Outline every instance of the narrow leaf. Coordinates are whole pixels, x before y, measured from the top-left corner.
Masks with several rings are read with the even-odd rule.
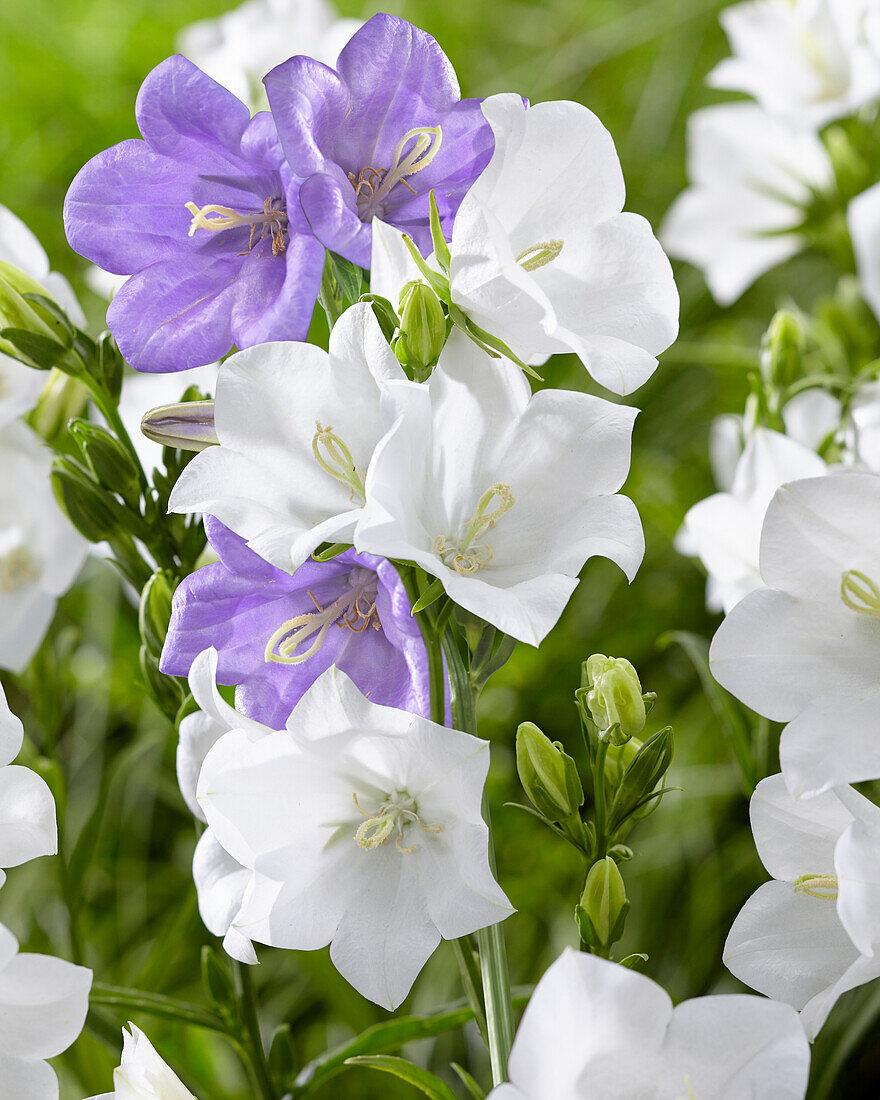
[[[378,1055],[374,1056],[364,1056],[347,1059],[345,1064],[363,1066],[391,1074],[411,1084],[431,1100],[457,1100],[451,1088],[435,1075],[426,1070],[398,1057],[387,1055]]]
[[[443,595],[445,590],[441,579],[435,579],[421,594],[415,603],[413,604],[411,614],[414,615],[419,612],[430,606]]]
[[[451,1063],[451,1067],[467,1089],[470,1096],[475,1100],[485,1100],[486,1093],[470,1073],[457,1063]]]

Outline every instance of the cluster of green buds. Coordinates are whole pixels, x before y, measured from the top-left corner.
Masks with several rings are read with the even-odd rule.
[[[521,806],[581,852],[585,868],[585,884],[574,914],[584,948],[607,957],[623,933],[629,906],[620,864],[632,858],[632,851],[623,842],[633,825],[655,809],[665,789],[660,785],[672,761],[673,743],[671,727],[664,727],[641,741],[649,713],[656,700],[655,694],[643,692],[637,671],[627,659],[595,654],[582,664],[581,684],[574,696],[581,724],[583,750],[580,767],[559,741],[551,741],[533,722],[522,723],[516,734],[516,761],[519,778],[532,806]]]
[[[448,323],[441,302],[432,288],[423,282],[411,281],[405,285],[400,295],[399,330],[392,342],[393,349],[401,365],[410,370],[415,380],[420,381],[427,377],[438,358],[445,344],[448,332]]]

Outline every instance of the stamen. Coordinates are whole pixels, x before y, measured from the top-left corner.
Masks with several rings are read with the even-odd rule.
[[[516,257],[516,261],[525,270],[530,272],[538,269],[550,263],[560,255],[563,247],[563,240],[553,239],[548,241],[537,243],[525,249]]]
[[[335,624],[342,629],[348,629],[354,633],[362,633],[371,626],[376,630],[381,629],[376,603],[378,577],[368,569],[352,570],[348,578],[351,588],[325,609],[309,589],[307,593],[315,604],[316,610],[286,620],[269,638],[264,651],[264,661],[290,665],[303,663],[321,650],[330,627]],[[307,650],[297,652],[309,639],[313,639]]]
[[[793,885],[795,893],[803,894],[818,899],[835,901],[838,896],[838,877],[833,875],[811,874],[805,874],[796,879]]]
[[[312,443],[313,454],[318,464],[324,471],[350,488],[352,501],[359,497],[362,504],[365,500],[364,474],[356,465],[349,449],[342,439],[334,433],[332,426],[324,427],[316,420],[316,430]]]
[[[396,144],[391,165],[388,169],[366,165],[355,178],[354,172],[347,174],[357,197],[358,212],[361,220],[368,221],[384,212],[379,206],[397,184],[402,183],[414,196],[417,192],[406,180],[429,166],[438,154],[442,143],[442,129],[439,125],[416,128],[407,132]],[[415,142],[406,153],[407,144]]]
[[[369,851],[379,847],[388,841],[396,829],[395,849],[402,854],[409,854],[418,849],[418,844],[414,843],[408,846],[403,845],[405,827],[413,823],[423,832],[436,835],[443,831],[443,826],[438,824],[424,825],[418,815],[416,803],[406,791],[394,791],[380,804],[375,814],[370,815],[361,807],[356,792],[352,795],[354,803],[359,813],[367,819],[357,827],[354,838],[358,846],[364,850]]]
[[[841,580],[841,598],[845,605],[857,613],[872,616],[880,616],[880,590],[874,581],[861,571],[853,569],[843,572]]]
[[[478,544],[477,540],[481,539],[489,529],[493,527],[499,518],[513,507],[515,499],[508,485],[496,482],[479,499],[474,515],[466,522],[461,538],[454,543],[441,534],[435,538],[432,548],[446,566],[465,576],[471,575],[493,560],[494,552],[487,543]]]
[[[8,551],[0,556],[0,594],[10,594],[38,580],[40,575],[39,565],[28,548],[23,545],[14,545]]]
[[[263,239],[267,231],[271,234],[273,257],[286,250],[286,228],[289,220],[282,200],[271,197],[265,201],[262,213],[257,212],[241,213],[230,207],[214,204],[210,204],[199,207],[193,202],[185,203],[186,207],[192,215],[188,234],[191,238],[197,230],[204,229],[214,233],[242,227],[250,226],[250,235],[248,249],[240,255],[245,255],[253,249],[256,230],[261,229],[258,241]]]

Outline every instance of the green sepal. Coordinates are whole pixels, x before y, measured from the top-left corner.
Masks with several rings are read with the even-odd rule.
[[[3,328],[0,332],[0,338],[9,342],[21,354],[14,357],[32,369],[49,370],[61,364],[69,349],[50,337],[24,329],[12,328]]]
[[[214,946],[205,944],[201,950],[200,966],[203,985],[212,1004],[219,1009],[222,1016],[228,1016],[231,1008],[235,1003],[235,987],[226,959]]]
[[[420,272],[440,299],[448,305],[450,301],[450,288],[449,281],[446,277],[431,269],[427,264],[413,241],[407,234],[403,234],[402,238],[413,260]]]
[[[486,1096],[486,1092],[479,1084],[469,1072],[457,1063],[453,1062],[449,1064],[467,1090],[470,1097],[474,1100],[485,1100]]]
[[[432,189],[429,194],[429,208],[430,228],[435,257],[444,273],[448,276],[450,269],[451,259],[450,250],[443,234],[440,217],[434,190]]]
[[[348,550],[352,549],[351,544],[345,543],[334,543],[332,544],[324,544],[324,549],[319,548],[311,555],[313,560],[317,562],[324,563],[333,559]]]
[[[413,605],[411,611],[411,615],[414,615],[430,606],[445,594],[445,590],[442,581],[435,578],[421,594]]]

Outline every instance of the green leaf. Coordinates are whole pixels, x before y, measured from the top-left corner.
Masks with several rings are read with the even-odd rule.
[[[448,245],[443,235],[439,212],[433,188],[429,194],[430,214],[430,227],[435,256],[443,271],[448,275],[450,269],[451,257]]]
[[[23,357],[22,361],[35,369],[48,370],[60,363],[69,349],[49,337],[23,329],[13,328],[5,328],[0,331],[0,337],[12,344]]]
[[[419,612],[430,606],[444,594],[445,590],[441,579],[434,579],[430,585],[422,592],[412,607],[411,614],[414,615]]]
[[[670,631],[659,637],[658,644],[663,649],[676,644],[682,647],[698,674],[702,688],[731,745],[741,769],[745,792],[749,797],[757,784],[756,766],[751,746],[751,732],[744,708],[717,682],[711,672],[709,662],[709,641],[696,634],[685,631]]]
[[[323,563],[329,561],[352,548],[350,543],[335,543],[333,544],[324,544],[324,548],[316,550],[312,555],[312,559],[318,562]]]
[[[363,1056],[347,1059],[345,1064],[363,1066],[376,1069],[393,1075],[411,1084],[431,1100],[457,1100],[454,1093],[447,1084],[430,1072],[401,1058],[387,1055],[377,1055],[375,1056]]]
[[[453,1062],[451,1067],[467,1089],[470,1096],[475,1100],[485,1100],[486,1095],[485,1091],[478,1083],[468,1071],[458,1064]]]
[[[202,1009],[197,1006],[162,995],[97,983],[93,983],[90,995],[90,1004],[106,1006],[124,1010],[124,1016],[133,1011],[139,1012],[184,1024],[216,1031],[226,1034],[231,1034],[229,1025],[218,1016]]]

